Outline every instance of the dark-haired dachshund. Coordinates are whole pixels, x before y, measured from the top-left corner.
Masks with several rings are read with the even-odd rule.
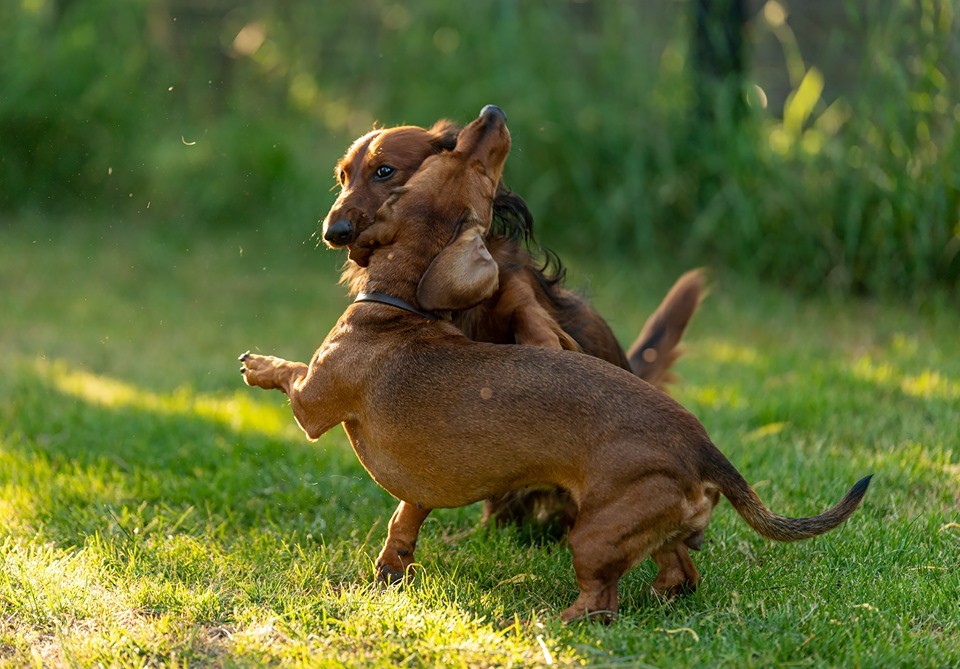
[[[563,270],[556,256],[546,250],[544,260],[539,262],[531,252],[533,218],[522,198],[498,184],[493,206],[493,226],[484,240],[499,269],[499,289],[488,299],[470,309],[452,314],[453,322],[473,341],[507,344],[517,343],[581,351],[615,364],[662,388],[672,379],[669,369],[680,355],[679,341],[702,296],[703,274],[697,270],[683,274],[648,321],[627,353],[621,348],[607,323],[578,295],[562,287]],[[342,190],[323,223],[323,238],[330,247],[350,246],[373,223],[375,213],[396,189],[402,187],[428,157],[454,148],[461,128],[444,119],[428,129],[410,126],[374,130],[356,140],[335,167],[335,177]],[[484,503],[484,519],[519,522],[528,517],[564,529],[572,524],[575,507],[568,496],[559,491],[519,491]],[[355,295],[366,280],[365,268],[354,262],[346,265],[341,278]]]
[[[388,198],[372,226],[354,242],[355,256],[368,266],[359,294],[307,364],[247,353],[241,357],[246,384],[286,392],[297,422],[311,440],[341,422],[360,461],[377,482],[402,501],[390,522],[387,541],[376,563],[380,574],[403,574],[411,564],[419,528],[432,508],[461,506],[528,487],[545,486],[566,490],[578,509],[569,537],[580,595],[562,614],[564,620],[595,616],[607,621],[617,613],[617,586],[622,575],[650,555],[658,567],[654,590],[672,594],[695,588],[700,578],[687,549],[699,547],[714,506],[723,494],[753,529],[772,540],[793,541],[822,534],[846,520],[857,508],[869,483],[869,476],[857,483],[835,507],[810,518],[788,518],[772,513],[710,439],[697,419],[663,392],[633,375],[588,355],[531,346],[500,346],[472,341],[432,311],[465,309],[490,297],[497,290],[500,271],[482,241],[492,219],[492,204],[511,142],[502,110],[489,106],[460,133],[455,149],[428,158],[409,182]]]

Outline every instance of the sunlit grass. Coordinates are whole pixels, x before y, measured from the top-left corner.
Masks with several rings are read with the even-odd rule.
[[[960,400],[960,383],[943,376],[939,371],[926,369],[918,374],[906,374],[897,369],[893,363],[875,361],[869,356],[864,356],[856,361],[852,366],[852,372],[858,378],[870,381],[891,388],[897,388],[905,394],[913,397],[942,399],[947,400]]]
[[[569,551],[527,529],[481,530],[477,507],[433,512],[418,545],[419,576],[402,588],[375,587],[372,565],[395,502],[363,472],[339,427],[311,445],[296,428],[284,396],[243,387],[235,356],[249,347],[306,359],[344,307],[339,288],[312,288],[334,280],[332,262],[322,251],[289,253],[300,242],[264,237],[242,258],[231,243],[203,236],[192,243],[204,256],[185,262],[166,230],[130,230],[103,248],[95,230],[76,225],[40,247],[22,241],[36,232],[32,224],[10,230],[12,245],[0,246],[0,282],[14,287],[28,249],[31,265],[60,267],[58,276],[33,276],[29,289],[8,294],[15,327],[0,329],[6,360],[0,391],[0,660],[11,666],[264,666],[576,666],[950,666],[958,664],[960,570],[958,400],[960,351],[958,315],[946,309],[921,312],[901,305],[798,298],[720,274],[690,329],[674,395],[699,415],[714,439],[775,511],[796,515],[815,513],[835,502],[860,475],[875,474],[863,508],[839,530],[809,542],[773,545],[754,534],[726,503],[718,506],[703,550],[694,556],[705,581],[694,595],[664,602],[648,594],[653,565],[644,562],[621,582],[621,618],[611,627],[559,624],[557,613],[577,595]],[[566,254],[573,286],[590,284],[597,310],[608,315],[622,342],[629,342],[677,273],[670,269],[625,267]],[[103,291],[131,267],[148,267],[141,292]],[[95,277],[71,250],[103,256]],[[163,315],[164,328],[147,327],[129,313]],[[183,272],[156,284],[154,271],[169,264]]]
[[[289,411],[257,402],[254,395],[242,389],[235,390],[230,397],[216,397],[209,394],[199,394],[184,386],[168,394],[157,393],[108,377],[70,368],[62,359],[52,363],[39,359],[36,364],[38,376],[49,380],[53,387],[63,393],[77,398],[85,402],[109,408],[133,408],[169,416],[189,416],[215,421],[234,430],[248,430],[270,436],[292,438],[301,433],[290,420]]]

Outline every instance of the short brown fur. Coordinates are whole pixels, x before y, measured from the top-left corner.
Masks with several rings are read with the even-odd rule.
[[[669,369],[681,355],[680,340],[703,295],[704,274],[696,269],[681,276],[626,353],[607,324],[582,297],[562,287],[562,269],[547,262],[538,262],[523,242],[532,240],[532,216],[521,198],[498,183],[493,205],[494,220],[502,223],[486,235],[486,244],[499,268],[499,291],[475,307],[452,314],[453,322],[473,341],[506,344],[516,343],[580,351],[615,364],[660,387],[675,380]],[[373,224],[375,213],[396,189],[402,187],[428,157],[453,149],[461,128],[444,119],[428,129],[410,125],[374,130],[355,140],[333,170],[341,191],[323,222],[323,236],[328,246],[352,246],[356,239]],[[546,490],[520,491],[485,501],[483,519],[517,523],[529,518],[564,529],[572,525],[576,507],[564,492]],[[365,268],[355,262],[346,263],[341,279],[355,295],[367,280]],[[384,167],[394,170],[388,178],[380,179],[376,172]]]
[[[387,540],[376,562],[379,576],[388,579],[404,575],[413,562],[418,529],[432,508],[460,506],[525,487],[545,485],[566,490],[579,510],[569,538],[580,595],[562,614],[564,620],[595,616],[608,621],[617,613],[617,585],[623,574],[649,555],[659,568],[653,586],[658,593],[675,594],[695,589],[700,578],[687,550],[699,546],[714,506],[724,494],[753,529],[770,538],[788,541],[819,535],[843,522],[859,505],[870,478],[859,481],[835,507],[817,516],[795,520],[771,513],[713,443],[697,419],[664,393],[635,376],[595,358],[567,351],[525,346],[500,346],[469,341],[453,324],[373,301],[351,304],[308,364],[244,353],[242,371],[246,384],[286,392],[297,422],[311,440],[341,422],[361,462],[377,482],[402,501],[390,522]],[[436,259],[491,222],[491,203],[509,147],[509,135],[500,110],[488,108],[461,133],[456,149],[427,160],[402,192],[390,198],[358,246],[370,257],[364,290],[385,292],[417,306],[419,288]]]

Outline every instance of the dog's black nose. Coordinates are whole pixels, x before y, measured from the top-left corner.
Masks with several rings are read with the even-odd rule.
[[[347,219],[339,219],[330,224],[323,233],[323,238],[329,244],[335,246],[342,246],[346,245],[352,241],[354,236],[354,229],[352,223]]]
[[[479,116],[484,117],[490,115],[494,115],[499,117],[503,122],[506,122],[506,117],[505,113],[502,109],[495,105],[487,105],[482,108]]]

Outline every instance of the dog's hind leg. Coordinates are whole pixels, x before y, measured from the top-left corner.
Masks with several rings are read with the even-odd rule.
[[[616,616],[618,607],[617,586],[622,575],[662,546],[664,537],[676,529],[680,516],[681,499],[672,493],[672,481],[661,485],[648,479],[642,479],[628,490],[612,491],[613,499],[590,500],[589,496],[581,503],[580,512],[569,536],[575,571],[580,591],[578,599],[560,615],[565,622],[581,618],[598,618],[604,622],[610,622]],[[657,490],[656,504],[651,504],[650,490]]]
[[[662,547],[653,553],[652,557],[658,568],[658,572],[652,588],[658,594],[670,597],[693,592],[696,588],[700,580],[699,574],[688,552],[687,547],[681,542]]]
[[[658,573],[652,585],[653,592],[660,595],[670,597],[693,592],[699,584],[700,576],[689,554],[688,549],[700,550],[703,542],[704,533],[719,497],[719,492],[712,486],[707,485],[697,490],[687,490],[684,503],[678,509],[681,516],[680,531],[653,553],[652,557],[658,568]]]
[[[386,542],[378,557],[376,564],[377,580],[390,583],[402,580],[407,575],[414,561],[414,551],[421,526],[432,510],[401,501],[390,520]]]

